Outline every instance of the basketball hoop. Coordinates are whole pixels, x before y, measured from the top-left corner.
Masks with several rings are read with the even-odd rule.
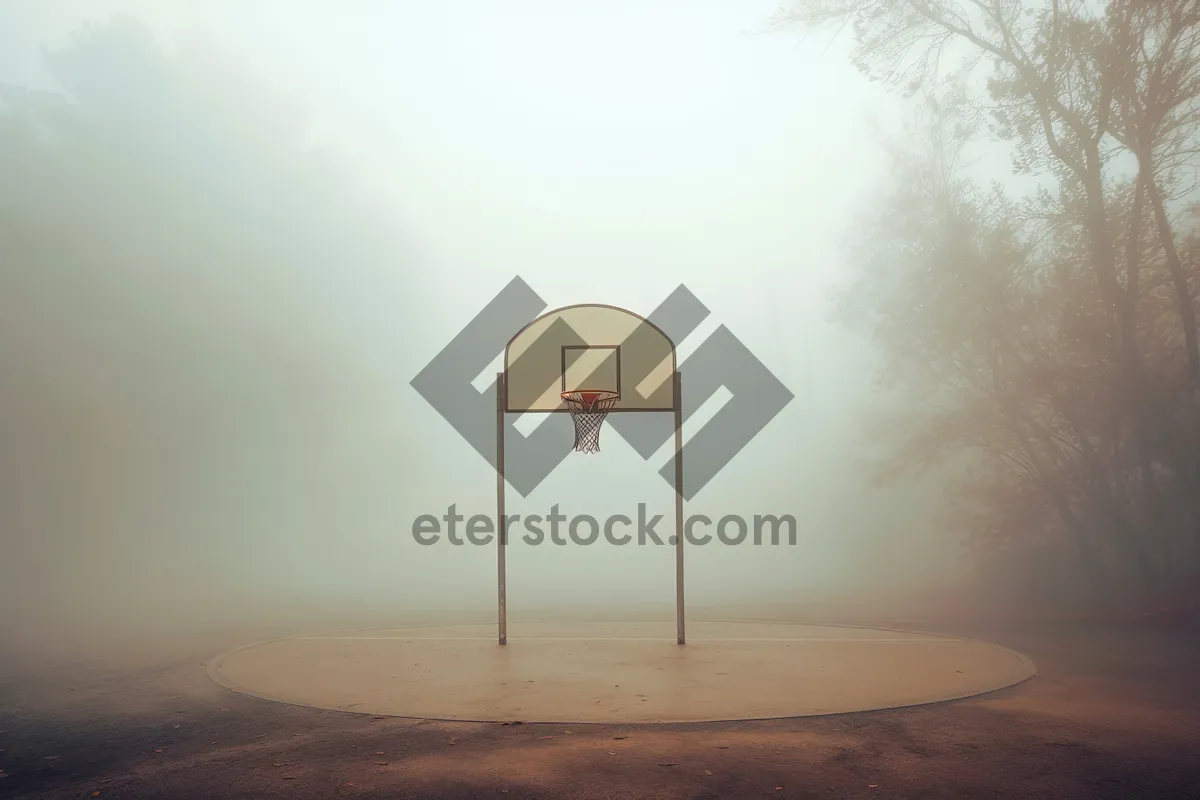
[[[574,450],[581,453],[598,453],[601,428],[608,415],[632,412],[657,412],[674,416],[674,478],[676,574],[677,645],[685,644],[683,560],[684,528],[683,460],[681,384],[674,342],[655,324],[633,312],[613,306],[587,303],[567,306],[542,314],[515,333],[505,347],[502,370],[496,375],[496,515],[501,533],[496,537],[498,644],[507,644],[506,519],[506,503],[505,442],[509,414],[570,414],[575,431]],[[647,393],[630,388],[655,387]]]
[[[575,430],[575,451],[585,453],[599,453],[599,437],[602,424],[609,411],[613,409],[620,397],[619,392],[609,391],[576,390],[561,393],[561,397],[566,404],[574,422]]]

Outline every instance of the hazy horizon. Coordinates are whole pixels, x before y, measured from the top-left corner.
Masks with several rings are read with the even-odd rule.
[[[835,319],[833,298],[845,275],[852,225],[889,180],[888,138],[903,128],[906,107],[854,71],[843,40],[765,32],[775,2],[705,2],[680,15],[668,2],[608,4],[586,12],[547,2],[454,4],[164,3],[82,1],[9,3],[0,12],[0,84],[105,97],[106,85],[140,73],[97,75],[75,66],[78,86],[64,88],[42,52],[62,50],[85,24],[127,14],[153,32],[171,67],[168,89],[144,88],[149,122],[160,91],[234,149],[210,147],[194,125],[165,132],[164,161],[116,138],[73,167],[78,215],[104,210],[89,226],[39,217],[89,256],[58,277],[5,269],[16,291],[0,291],[12,341],[3,523],[8,552],[0,563],[0,589],[8,606],[34,610],[46,624],[136,627],[148,620],[248,617],[291,604],[354,608],[491,608],[495,597],[495,547],[419,546],[411,540],[412,521],[455,504],[466,514],[493,513],[495,481],[489,467],[408,383],[515,275],[553,307],[582,302],[610,303],[646,314],[681,283],[710,308],[711,317],[679,348],[682,361],[717,325],[726,324],[796,395],[791,404],[691,504],[691,514],[793,514],[800,523],[796,547],[694,547],[688,554],[688,602],[707,606],[772,600],[894,602],[964,578],[958,538],[935,527],[939,497],[929,485],[870,490],[862,465],[875,453],[862,423],[887,402],[873,383],[878,364],[870,342]],[[509,554],[509,599],[514,610],[575,606],[603,609],[674,599],[671,548],[515,546]],[[610,430],[602,457],[569,460],[528,499],[509,494],[513,513],[629,513],[641,501],[670,510],[669,487]],[[150,187],[176,161],[182,170],[166,198]]]

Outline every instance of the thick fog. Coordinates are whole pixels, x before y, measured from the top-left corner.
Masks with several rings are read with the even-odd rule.
[[[417,516],[495,513],[495,472],[410,385],[415,375],[517,275],[551,307],[595,301],[647,314],[683,283],[712,314],[678,349],[682,363],[718,325],[726,325],[796,397],[689,505],[689,513],[795,516],[797,544],[690,547],[687,553],[688,604],[717,608],[768,602],[891,604],[923,600],[970,577],[956,536],[936,524],[939,494],[927,485],[872,489],[865,465],[877,454],[872,422],[889,401],[877,386],[872,342],[835,315],[857,218],[888,181],[888,138],[904,117],[904,105],[854,72],[843,40],[766,31],[776,2],[615,2],[590,7],[533,0],[505,3],[27,1],[0,5],[0,206],[0,592],[6,637],[124,634],[301,617],[352,624],[454,611],[494,614],[496,546],[418,545],[411,532]],[[605,544],[511,544],[508,555],[511,612],[571,609],[593,620],[674,601],[674,549]],[[637,514],[637,503],[669,516],[672,490],[649,462],[606,428],[600,456],[572,456],[528,498],[509,491],[510,513]]]

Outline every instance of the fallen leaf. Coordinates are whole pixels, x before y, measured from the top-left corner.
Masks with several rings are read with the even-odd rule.
[[[607,751],[609,755],[616,755],[616,751]]]
[[[377,761],[376,764],[382,766],[387,765],[390,763],[387,761]]]
[[[382,751],[377,751],[376,750],[375,755],[384,755],[384,752]]]
[[[779,786],[775,787],[775,790],[782,790],[783,788],[783,786]]]
[[[556,738],[552,735],[545,735],[538,738],[545,740],[545,739],[549,739]]]
[[[210,744],[215,745],[219,743],[219,740],[215,740],[210,743]]]
[[[679,762],[661,762],[657,765],[662,766],[677,766]]]
[[[704,773],[707,775],[713,775],[713,772],[710,770],[704,770]]]
[[[612,738],[615,740],[624,740],[628,738],[627,736],[616,736]]]
[[[729,746],[718,746],[718,749],[729,749]]]
[[[878,788],[878,784],[868,784],[868,788]]]

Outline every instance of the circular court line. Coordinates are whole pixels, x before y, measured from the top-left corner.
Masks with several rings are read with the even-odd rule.
[[[990,643],[944,635],[857,627],[757,623],[696,623],[691,643],[682,647],[663,637],[514,636],[505,648],[482,636],[397,636],[404,629],[435,634],[485,626],[416,626],[360,630],[364,634],[290,637],[237,648],[206,663],[209,678],[228,689],[262,699],[315,708],[398,717],[482,722],[613,723],[666,723],[787,718],[901,707],[960,699],[1014,686],[1037,673],[1033,663],[1021,654]],[[540,623],[521,626],[531,633],[573,632],[599,625]],[[750,627],[754,633],[788,633],[792,636],[728,636]],[[940,648],[910,648],[910,644],[942,644]],[[862,636],[835,635],[854,629]],[[608,622],[603,630],[622,627]]]
[[[805,643],[818,642],[861,643],[952,644],[963,641],[970,641],[961,638],[895,639],[854,637],[850,638],[743,637],[731,637],[729,638],[704,638],[703,642],[800,642]],[[322,641],[495,641],[495,637],[411,637],[389,636],[302,636],[290,638],[297,640]],[[509,637],[511,642],[554,641],[631,641],[663,642],[663,637]]]

